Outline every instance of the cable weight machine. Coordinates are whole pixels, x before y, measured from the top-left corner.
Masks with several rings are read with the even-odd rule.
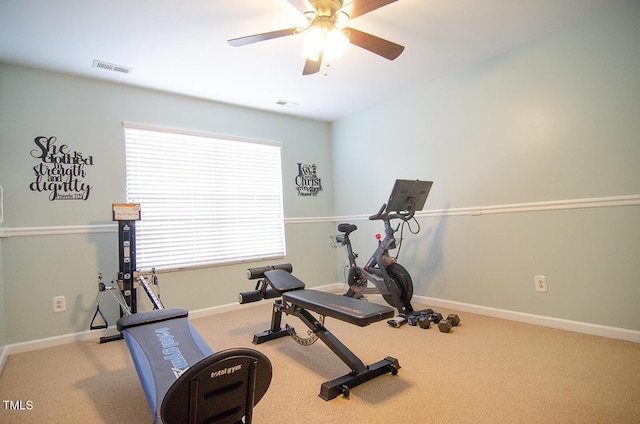
[[[142,286],[155,309],[165,309],[158,294],[154,293],[149,283],[136,267],[136,237],[135,222],[141,219],[140,204],[113,204],[113,220],[118,222],[118,246],[119,268],[117,286],[113,281],[108,285],[103,282],[101,272],[98,276],[98,294],[96,298],[96,310],[90,325],[91,330],[108,328],[108,323],[100,307],[100,293],[108,291],[120,306],[120,317],[131,315],[138,312],[137,288]],[[100,337],[100,343],[104,343],[122,339],[122,333],[114,335]],[[151,274],[151,285],[158,287],[158,280],[154,267]],[[95,324],[98,314],[105,324]]]

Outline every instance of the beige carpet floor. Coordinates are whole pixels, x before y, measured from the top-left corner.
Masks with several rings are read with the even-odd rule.
[[[337,423],[581,423],[640,423],[640,344],[518,323],[474,314],[460,313],[463,322],[449,334],[441,333],[435,328],[425,330],[407,325],[395,330],[383,322],[360,328],[328,317],[325,325],[368,365],[390,355],[398,359],[402,368],[396,376],[387,374],[352,389],[350,397],[325,401],[318,397],[321,383],[345,374],[350,370],[320,341],[305,348],[287,337],[256,346],[251,344],[253,334],[270,328],[271,301],[263,301],[262,305],[192,320],[194,324],[215,351],[235,347],[250,347],[262,351],[272,360],[274,375],[269,391],[254,410],[254,424],[296,423],[318,424]],[[0,423],[151,423],[150,411],[124,341],[99,344],[97,339],[9,356],[0,378],[0,398],[5,401],[30,401],[31,409],[10,411],[4,402],[0,414]],[[286,317],[285,322],[292,323],[300,333],[306,328],[296,317]],[[440,310],[444,315],[456,311]]]

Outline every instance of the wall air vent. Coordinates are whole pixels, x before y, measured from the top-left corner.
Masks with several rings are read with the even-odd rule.
[[[94,60],[92,65],[94,68],[98,68],[108,70],[125,74],[130,74],[133,70],[132,68],[120,65],[112,64],[107,62],[96,60]]]

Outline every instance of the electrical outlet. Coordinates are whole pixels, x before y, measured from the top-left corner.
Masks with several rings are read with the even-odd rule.
[[[53,297],[53,312],[62,312],[66,310],[65,297],[63,296],[55,296],[57,297]]]
[[[546,276],[540,275],[538,275],[534,277],[535,283],[535,288],[537,292],[547,292],[547,283]]]

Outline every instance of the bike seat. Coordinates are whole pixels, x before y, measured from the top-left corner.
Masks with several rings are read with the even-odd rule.
[[[357,230],[357,226],[353,224],[343,223],[338,225],[338,231],[342,232],[343,233],[348,234],[356,230]]]

